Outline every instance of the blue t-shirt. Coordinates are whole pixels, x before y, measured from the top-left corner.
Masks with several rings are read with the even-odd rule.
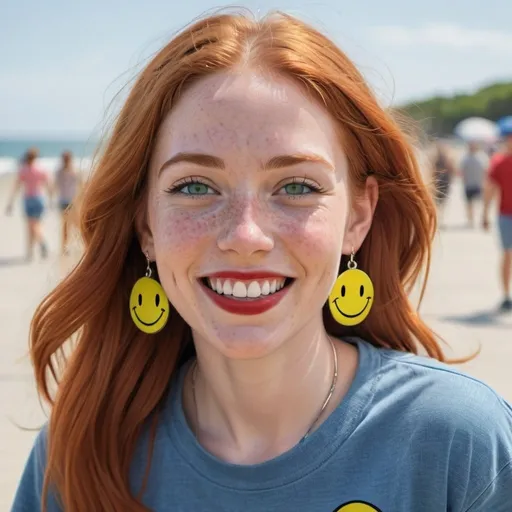
[[[351,340],[359,348],[359,363],[355,378],[345,398],[321,426],[304,441],[275,459],[256,465],[243,466],[226,463],[209,454],[197,442],[185,419],[181,402],[184,368],[180,373],[157,431],[149,481],[142,501],[154,512],[241,512],[272,511],[343,512],[512,512],[512,409],[504,400],[483,383],[435,361],[404,353],[377,348],[360,340]],[[43,475],[45,435],[43,431],[33,448],[15,498],[13,512],[39,511]],[[133,493],[137,494],[146,468],[148,439],[144,434],[137,447],[133,460],[131,478]],[[52,499],[47,512],[60,511]]]

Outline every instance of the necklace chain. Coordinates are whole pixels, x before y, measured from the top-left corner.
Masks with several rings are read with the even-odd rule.
[[[333,354],[333,376],[330,388],[319,412],[305,434],[301,439],[300,442],[302,442],[309,436],[330,402],[336,387],[338,375],[338,364],[337,353],[333,342],[331,338],[329,338]],[[198,367],[196,358],[192,372],[192,392],[195,410],[196,422],[198,417],[198,406],[196,396],[196,387],[197,371]],[[194,432],[197,439],[197,431]]]

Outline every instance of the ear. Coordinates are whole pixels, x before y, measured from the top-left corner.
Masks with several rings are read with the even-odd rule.
[[[370,229],[379,196],[378,182],[373,176],[369,176],[366,180],[365,187],[361,192],[359,189],[352,199],[351,209],[348,216],[343,245],[343,253],[349,255],[354,249],[355,253],[360,248]]]
[[[145,204],[142,204],[137,210],[135,218],[135,229],[140,246],[143,253],[146,254],[151,261],[155,261],[154,239],[148,220],[148,212]]]

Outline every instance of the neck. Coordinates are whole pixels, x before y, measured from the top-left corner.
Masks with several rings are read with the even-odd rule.
[[[194,337],[198,354],[194,394],[192,373],[188,374],[184,400],[185,412],[200,443],[209,451],[224,460],[234,463],[259,463],[274,457],[290,449],[302,439],[309,430],[313,431],[322,423],[339,403],[351,384],[357,364],[357,349],[350,345],[333,340],[338,360],[338,375],[336,387],[324,411],[319,415],[329,393],[333,381],[334,361],[331,340],[322,328],[317,330],[304,330],[282,345],[274,354],[255,360],[230,360],[212,352],[210,344]]]

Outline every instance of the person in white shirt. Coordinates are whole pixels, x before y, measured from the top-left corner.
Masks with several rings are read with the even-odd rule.
[[[470,227],[474,227],[474,204],[481,196],[484,178],[489,165],[489,158],[481,148],[477,142],[470,142],[466,153],[463,157],[461,161],[459,170],[463,181],[466,201],[467,220]]]

